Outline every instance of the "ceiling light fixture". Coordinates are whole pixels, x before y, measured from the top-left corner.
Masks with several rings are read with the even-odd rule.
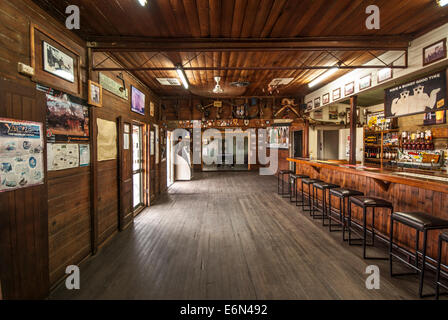
[[[146,6],[147,2],[147,0],[138,0],[138,2],[139,2],[141,6]]]
[[[448,4],[448,0],[439,0],[437,1],[438,5],[442,7],[447,5]]]
[[[177,68],[176,70],[182,82],[182,83],[186,90],[190,89],[189,88],[189,84],[185,73],[182,67],[183,66],[177,66]]]
[[[213,92],[219,94],[219,93],[223,93],[225,91],[221,88],[220,83],[221,77],[217,76],[215,77],[214,78],[214,79],[216,83],[216,85],[214,89],[213,88]]]
[[[311,88],[315,86],[324,80],[328,78],[339,70],[339,66],[335,66],[331,68],[326,72],[308,84],[309,88]]]

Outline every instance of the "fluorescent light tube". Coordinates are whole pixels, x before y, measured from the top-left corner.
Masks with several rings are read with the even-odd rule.
[[[447,5],[448,4],[448,0],[439,0],[437,1],[439,5],[440,6],[442,7]]]
[[[139,2],[141,6],[145,6],[147,4],[147,0],[138,0],[138,2]]]
[[[340,69],[338,68],[340,67],[336,66],[330,69],[326,72],[308,84],[309,88],[311,88],[315,86],[324,80],[328,78]]]
[[[177,72],[182,82],[184,87],[188,90],[189,89],[189,85],[187,79],[187,78],[184,71],[181,67],[178,67],[177,70]]]

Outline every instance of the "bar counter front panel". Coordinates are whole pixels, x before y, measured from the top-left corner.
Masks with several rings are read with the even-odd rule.
[[[411,170],[401,169],[386,169],[373,167],[340,165],[325,161],[313,161],[302,158],[288,158],[287,160],[296,164],[296,173],[305,175],[344,187],[360,191],[367,196],[382,198],[394,204],[394,211],[411,212],[422,212],[448,220],[448,175],[431,171],[427,174],[417,173]],[[415,231],[399,224],[394,227],[399,244],[410,252],[415,252]],[[375,227],[385,239],[389,239],[390,215],[390,210],[375,209]],[[439,231],[430,231],[428,238],[428,254],[431,259],[437,259]],[[360,224],[362,220],[362,211],[353,205],[352,210],[352,218]],[[367,224],[371,225],[372,215],[370,208],[367,215]],[[332,207],[339,209],[339,202],[332,198]],[[422,247],[422,237],[420,237],[420,250]],[[302,185],[298,183],[299,193]],[[430,179],[426,176],[435,176]],[[448,258],[443,263],[447,264]],[[318,196],[321,201],[321,193]]]

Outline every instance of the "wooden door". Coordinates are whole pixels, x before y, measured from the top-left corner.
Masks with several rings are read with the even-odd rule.
[[[39,299],[48,296],[49,290],[49,253],[48,242],[47,177],[45,183],[41,185],[0,193],[0,278],[4,299]],[[0,80],[0,117],[31,121],[43,123],[44,133],[46,127],[45,123],[46,115],[45,94],[36,91],[35,85],[18,85],[5,80]],[[46,149],[44,154],[45,174],[46,172]]]
[[[132,125],[130,121],[125,120],[121,117],[118,118],[119,138],[119,206],[120,210],[119,215],[119,227],[120,231],[125,230],[133,221],[133,175],[132,166],[133,162],[132,147],[133,143],[132,138]]]

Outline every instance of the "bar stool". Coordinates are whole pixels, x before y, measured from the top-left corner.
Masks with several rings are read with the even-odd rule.
[[[301,193],[302,197],[302,210],[305,211],[309,211],[311,216],[312,208],[312,204],[313,194],[311,191],[311,185],[312,187],[314,183],[319,182],[324,182],[318,179],[304,178],[306,179],[302,179],[302,183],[301,187],[302,187]],[[308,192],[307,196],[308,200],[308,205],[305,204],[305,196],[304,187],[305,185],[308,186]],[[305,206],[309,207],[309,209],[305,209]]]
[[[322,219],[322,225],[325,226],[325,220],[327,217],[327,192],[332,189],[340,188],[340,186],[339,185],[323,182],[317,182],[313,183],[313,198],[312,215],[313,219]],[[322,205],[323,206],[319,207],[318,193],[318,190],[322,190]],[[315,215],[315,210],[319,211],[323,214],[321,215]]]
[[[329,231],[333,233],[332,226],[332,220],[341,226],[342,226],[343,237],[343,241],[348,241],[345,237],[347,222],[346,206],[347,206],[351,197],[356,196],[365,196],[362,192],[350,189],[342,188],[337,188],[335,189],[331,189],[329,193],[329,213],[328,211],[329,219]],[[339,199],[339,208],[340,206],[339,212],[335,211],[336,216],[333,215],[332,204],[331,200],[332,196]],[[340,231],[339,229],[334,231]]]
[[[298,203],[300,203],[299,198],[298,200],[297,184],[297,180],[300,179],[305,179],[305,178],[309,179],[309,176],[298,174],[290,174],[290,185],[292,189],[290,191],[290,202],[295,202],[297,207],[298,205],[299,207]],[[293,194],[293,192],[295,197],[294,201],[292,200]]]
[[[374,246],[375,238],[375,209],[379,208],[383,208],[390,209],[393,213],[393,204],[383,199],[371,197],[361,196],[354,196],[349,199],[349,215],[348,220],[349,244],[351,244],[352,238],[351,239],[352,228],[351,226],[352,222],[351,215],[352,211],[351,209],[352,205],[362,208],[363,212],[363,226],[362,224],[363,233],[362,238],[352,240],[362,240],[363,252],[363,259],[387,260],[388,258],[371,257],[367,257],[366,253],[367,241],[367,209],[372,207],[372,223],[370,231],[372,235],[372,243],[368,246]]]
[[[289,193],[284,193],[284,175],[289,175],[294,173],[293,171],[289,170],[280,170],[278,176],[278,195],[281,195],[282,197],[289,196]],[[280,190],[280,178],[281,180],[281,193]],[[290,189],[289,187],[288,189]],[[289,179],[288,180],[289,182]]]
[[[420,298],[423,298],[423,288],[426,263],[427,241],[428,231],[433,230],[439,230],[448,228],[448,221],[420,212],[411,212],[407,213],[401,212],[396,212],[391,215],[390,222],[390,240],[389,244],[390,266],[390,276],[410,275],[410,273],[395,274],[393,272],[393,258],[395,258],[417,272],[412,274],[420,275],[419,292]],[[393,252],[393,247],[394,245],[399,248],[398,244],[393,242],[394,230],[394,221],[416,230],[415,261],[414,265],[403,259],[397,254]],[[419,248],[420,232],[423,232],[423,246],[421,254],[422,256],[422,267],[419,269]]]
[[[443,289],[448,290],[448,286],[442,283],[441,282],[440,278],[441,274],[442,251],[443,243],[447,243],[448,245],[448,233],[444,232],[446,233],[442,233],[439,237],[438,256],[436,279],[436,298],[438,301],[440,294],[440,287],[445,288]]]

